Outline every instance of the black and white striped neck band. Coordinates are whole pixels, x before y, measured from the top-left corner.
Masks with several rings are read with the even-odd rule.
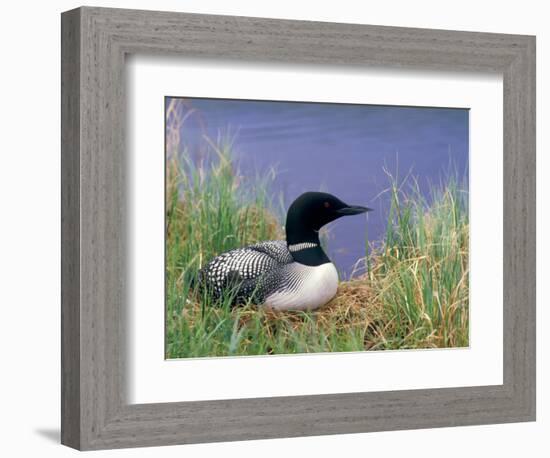
[[[289,251],[293,252],[300,251],[305,249],[318,247],[318,244],[311,242],[302,242],[304,243],[300,243],[289,245],[288,246]]]

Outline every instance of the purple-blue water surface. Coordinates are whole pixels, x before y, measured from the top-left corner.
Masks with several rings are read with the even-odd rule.
[[[277,173],[271,185],[271,191],[274,196],[282,195],[285,210],[295,198],[305,191],[323,191],[332,193],[349,204],[366,205],[376,210],[366,215],[341,218],[329,225],[328,252],[343,278],[349,278],[356,262],[365,255],[367,228],[369,241],[382,241],[385,232],[389,208],[389,195],[383,192],[390,185],[384,168],[402,178],[409,172],[418,180],[421,191],[427,196],[429,183],[439,183],[448,174],[450,163],[462,177],[468,175],[469,129],[469,114],[468,109],[287,102],[187,98],[179,100],[194,111],[186,120],[181,130],[181,140],[192,151],[204,142],[204,134],[214,139],[222,132],[232,132],[236,134],[232,149],[243,177],[262,175],[275,166]]]

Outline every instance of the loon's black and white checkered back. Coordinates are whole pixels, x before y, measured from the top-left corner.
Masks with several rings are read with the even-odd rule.
[[[235,284],[238,289],[235,293],[237,301],[246,301],[254,296],[254,300],[262,302],[267,295],[281,283],[284,266],[295,261],[288,250],[286,241],[278,241],[267,241],[229,251],[221,254],[210,261],[200,272],[199,279],[201,286],[205,287],[215,295],[219,297],[226,288]]]

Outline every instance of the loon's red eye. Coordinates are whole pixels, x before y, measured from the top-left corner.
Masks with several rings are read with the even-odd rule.
[[[327,201],[324,202],[324,207],[326,208],[330,208],[330,203]]]

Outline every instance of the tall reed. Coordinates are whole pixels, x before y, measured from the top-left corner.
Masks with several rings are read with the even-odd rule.
[[[370,262],[372,267],[366,278],[376,292],[377,298],[384,306],[383,326],[378,326],[379,342],[373,348],[413,348],[429,346],[442,347],[467,346],[469,333],[469,233],[468,194],[460,184],[455,175],[449,175],[445,183],[439,186],[431,186],[429,199],[424,198],[417,182],[413,181],[407,192],[401,190],[396,180],[391,177],[390,195],[391,203],[384,245],[373,253]]]

